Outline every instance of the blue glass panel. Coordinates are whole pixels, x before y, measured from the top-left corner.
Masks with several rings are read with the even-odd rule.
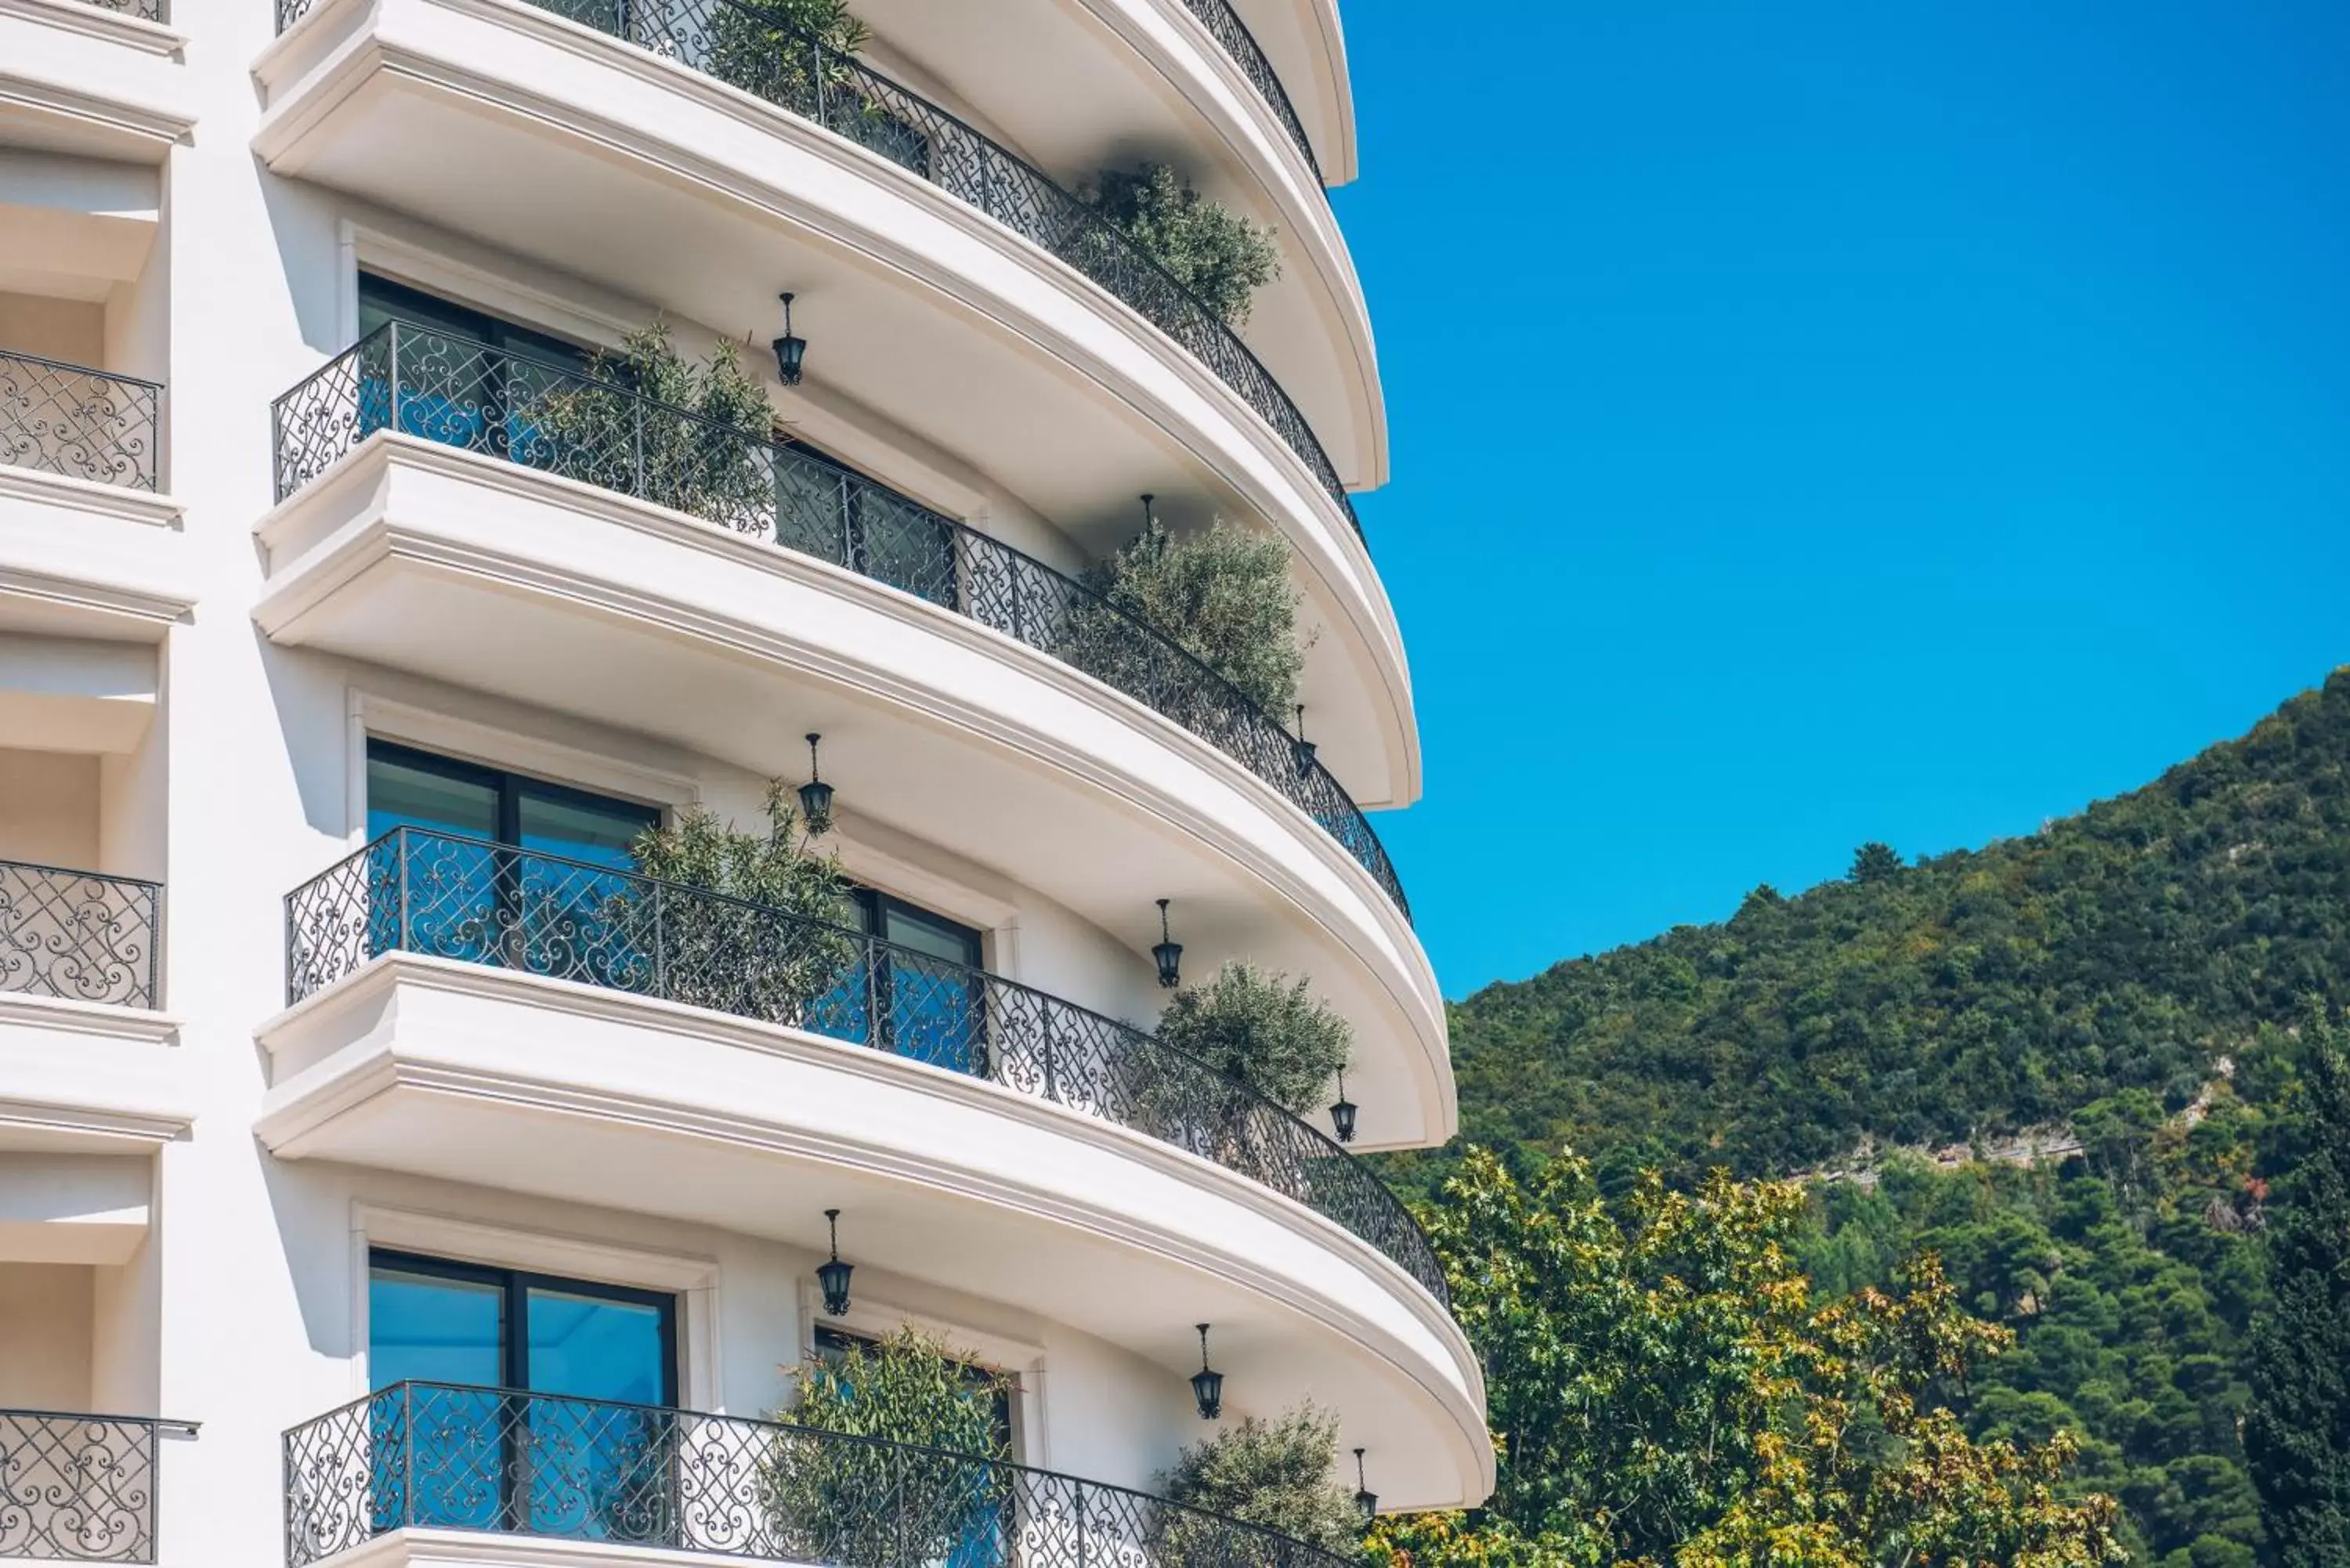
[[[499,1436],[498,1401],[494,1396],[419,1387],[404,1401],[385,1400],[375,1407],[374,1450],[380,1473],[374,1490],[380,1512],[394,1502],[408,1517],[377,1519],[380,1530],[409,1523],[481,1529],[494,1528],[498,1518],[506,1447]],[[370,1382],[379,1389],[411,1378],[495,1386],[504,1381],[504,1291],[499,1285],[378,1266],[370,1272],[369,1313]]]
[[[670,1515],[667,1501],[670,1421],[658,1411],[614,1408],[597,1400],[649,1406],[666,1404],[669,1396],[667,1314],[655,1305],[533,1286],[527,1296],[528,1365],[533,1393],[567,1397],[534,1399],[531,1407],[530,1513],[534,1531],[589,1540],[656,1541],[663,1538]]]

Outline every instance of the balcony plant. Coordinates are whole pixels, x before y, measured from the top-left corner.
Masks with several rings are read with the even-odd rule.
[[[1179,991],[1162,1012],[1153,1039],[1138,1035],[1118,1067],[1135,1126],[1232,1170],[1269,1182],[1297,1174],[1282,1164],[1297,1154],[1291,1126],[1266,1105],[1267,1101],[1300,1116],[1315,1104],[1347,1060],[1352,1033],[1344,1021],[1310,994],[1308,982],[1235,961],[1225,964],[1206,985]]]
[[[944,1341],[909,1326],[876,1342],[854,1344],[837,1358],[812,1357],[789,1370],[794,1397],[776,1419],[827,1437],[797,1430],[777,1433],[763,1459],[763,1502],[780,1555],[808,1562],[899,1565],[908,1568],[948,1560],[962,1542],[993,1530],[1009,1482],[1001,1464],[1011,1458],[997,1417],[997,1403],[1014,1390],[1014,1380],[979,1367]]]
[[[1357,1553],[1362,1521],[1352,1494],[1337,1479],[1337,1417],[1308,1402],[1268,1421],[1253,1417],[1227,1426],[1214,1436],[1184,1449],[1174,1465],[1160,1476],[1157,1490],[1164,1500],[1268,1529],[1345,1557]],[[1160,1562],[1184,1563],[1211,1560],[1211,1542],[1196,1539],[1211,1532],[1209,1521],[1177,1509],[1164,1509],[1155,1521],[1154,1556]]]
[[[598,353],[587,377],[550,377],[532,403],[527,435],[515,440],[515,460],[679,510],[739,532],[766,534],[774,514],[774,481],[768,447],[775,418],[762,383],[743,367],[734,345],[722,341],[705,362],[693,364],[677,350],[665,322],[657,321],[629,335],[618,348]]]
[[[1279,277],[1280,261],[1274,228],[1257,225],[1202,194],[1166,164],[1146,163],[1132,171],[1104,171],[1080,197],[1133,242],[1229,327],[1244,326],[1255,291]]]
[[[1151,650],[1127,621],[1130,617],[1160,632],[1216,672],[1264,712],[1280,715],[1292,710],[1310,635],[1301,636],[1297,626],[1302,596],[1289,578],[1287,549],[1279,539],[1216,521],[1205,530],[1176,537],[1154,516],[1132,541],[1084,574],[1083,584],[1098,600],[1081,598],[1070,607],[1060,653],[1064,660],[1140,698],[1196,730],[1201,727],[1184,710],[1188,702],[1212,703],[1222,695],[1203,691],[1189,692],[1153,678]]]
[[[702,807],[688,808],[669,824],[645,831],[631,847],[644,875],[697,892],[660,892],[657,909],[648,909],[646,892],[631,889],[629,922],[641,953],[637,963],[666,999],[770,1022],[820,1028],[827,1022],[818,1000],[844,991],[862,998],[858,944],[844,929],[855,914],[836,856],[816,854],[785,784],[772,780],[764,801],[765,833],[737,831]]]

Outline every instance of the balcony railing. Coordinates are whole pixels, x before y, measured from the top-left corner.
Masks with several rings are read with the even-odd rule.
[[[650,400],[552,360],[503,351],[404,322],[389,322],[276,400],[273,409],[276,495],[286,498],[368,437],[387,428],[638,497],[827,560],[975,620],[1097,678],[1192,732],[1284,794],[1361,864],[1409,919],[1409,909],[1394,866],[1362,812],[1315,755],[1237,688],[1165,634],[1044,563],[805,452]]]
[[[1205,26],[1276,114],[1318,182],[1322,175],[1313,147],[1279,77],[1254,37],[1228,0],[1184,0],[1189,10]]]
[[[1139,313],[1219,377],[1274,429],[1360,532],[1350,497],[1311,426],[1274,378],[1225,322],[1114,224],[1050,178],[942,108],[806,34],[754,0],[529,0],[540,8],[671,58],[807,119],[946,191],[1064,262]],[[321,0],[279,0],[280,32]]]
[[[159,1422],[143,1418],[0,1409],[0,1558],[94,1563],[153,1563],[156,1559],[155,1479]]]
[[[286,1433],[286,1568],[303,1568],[402,1528],[441,1529],[857,1568],[1344,1568],[1337,1555],[1253,1524],[1123,1489],[969,1454],[762,1420],[474,1386],[411,1382],[396,1384]]]
[[[1345,1227],[1404,1268],[1440,1301],[1450,1302],[1440,1264],[1410,1213],[1366,1166],[1314,1127],[1247,1086],[1135,1028],[1025,986],[840,926],[591,863],[406,826],[394,829],[288,895],[286,910],[289,1005],[334,984],[383,953],[411,952],[641,994],[809,1032],[983,1079],[1143,1133],[1242,1174]]]
[[[110,11],[159,24],[168,21],[165,0],[83,0],[97,8]]]
[[[154,883],[32,864],[0,861],[0,991],[146,1009],[157,1006],[162,888]]]
[[[89,481],[153,492],[158,487],[156,455],[161,388],[157,384],[35,356],[0,351],[0,462]]]

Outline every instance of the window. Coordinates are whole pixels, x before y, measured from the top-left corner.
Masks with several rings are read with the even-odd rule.
[[[572,344],[369,273],[359,276],[359,327],[362,338],[392,320],[422,330],[401,334],[396,372],[389,350],[362,360],[360,399],[362,436],[393,422],[390,387],[399,388],[398,428],[405,433],[542,468],[557,466],[558,445],[542,425],[544,401],[587,369],[588,355]]]
[[[923,506],[816,448],[796,440],[783,442],[786,455],[776,462],[778,541],[788,547],[829,561],[948,608],[961,607],[954,532]]]
[[[990,1367],[965,1362],[953,1362],[953,1366],[976,1394],[983,1391],[991,1407],[997,1453],[1014,1455],[1014,1397],[1005,1376]],[[877,1337],[818,1324],[812,1334],[814,1355],[837,1373],[851,1347],[868,1347],[878,1343]]]
[[[378,1250],[370,1252],[369,1292],[369,1376],[377,1390],[412,1381],[405,1398],[375,1407],[373,1438],[380,1464],[401,1466],[396,1484],[376,1486],[379,1506],[405,1506],[405,1517],[377,1521],[385,1530],[401,1523],[583,1535],[589,1539],[642,1540],[647,1522],[664,1519],[671,1424],[660,1412],[674,1404],[677,1374],[675,1297],[662,1293]]]
[[[389,901],[394,928],[377,932],[377,951],[390,947],[627,989],[643,989],[648,974],[627,919],[637,836],[660,821],[660,810],[371,739],[367,751],[368,831],[377,846],[370,876]],[[421,830],[387,840],[384,836],[402,826]]]
[[[949,1071],[983,1076],[988,1073],[984,989],[975,971],[983,961],[982,932],[875,889],[860,888],[854,893],[863,929],[888,946],[876,946],[867,972],[846,977],[835,992],[809,1010],[812,1018],[839,1021],[844,1035]]]

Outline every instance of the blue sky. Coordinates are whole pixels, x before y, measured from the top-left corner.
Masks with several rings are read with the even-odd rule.
[[[1427,764],[1423,803],[1380,817],[1448,995],[1730,910],[1760,880],[1790,891],[1842,873],[1856,843],[1880,837],[1912,856],[2028,831],[2240,731],[2350,656],[2350,23],[2341,1],[2109,5],[1496,4],[1466,13],[1393,0],[1346,4],[1364,177],[1335,196],[1373,306],[1392,429],[1394,482],[1360,506],[1411,654]]]

